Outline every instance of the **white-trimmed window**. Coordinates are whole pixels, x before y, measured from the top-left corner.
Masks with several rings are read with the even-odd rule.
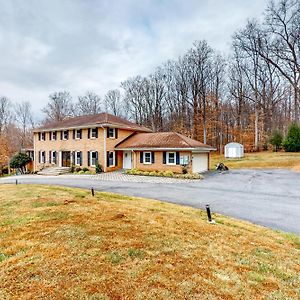
[[[167,152],[167,165],[176,165],[176,152]]]
[[[78,128],[75,132],[75,139],[81,139],[81,130],[79,129],[78,131]]]
[[[97,130],[99,129],[95,128],[91,128],[90,130],[90,134],[91,138],[97,138]]]
[[[115,138],[115,128],[108,128],[108,137],[111,138]]]
[[[66,131],[63,131],[63,140],[68,140],[68,130],[64,130]]]
[[[115,152],[109,152],[108,159],[108,165],[111,167],[115,166]]]
[[[51,162],[52,164],[56,164],[57,160],[57,152],[55,151],[51,151]]]
[[[151,160],[151,152],[144,152],[143,155],[144,155],[143,159],[143,163],[146,164],[151,164],[152,163]]]
[[[189,163],[189,155],[182,155],[184,156],[180,156],[180,165],[188,165]]]
[[[80,151],[76,151],[75,154],[75,164],[79,166],[81,165],[81,152]]]
[[[46,133],[45,132],[41,132],[41,141],[45,141],[45,139]]]
[[[52,131],[51,133],[50,131],[50,140],[52,140],[52,141],[57,139],[57,132],[56,131]]]
[[[40,154],[40,163],[46,163],[46,152],[45,151],[41,151]]]
[[[97,158],[97,152],[95,151],[91,151],[90,154],[90,166],[94,167],[96,166]]]

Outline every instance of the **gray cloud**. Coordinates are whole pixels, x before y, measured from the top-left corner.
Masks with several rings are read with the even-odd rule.
[[[49,93],[62,89],[70,91],[74,97],[88,90],[92,90],[103,96],[108,89],[119,87],[120,82],[130,76],[149,73],[157,66],[166,60],[175,58],[191,47],[194,40],[206,39],[212,47],[225,54],[229,53],[231,38],[234,31],[245,24],[247,18],[261,17],[267,2],[259,0],[189,0],[185,1],[173,0],[116,1],[88,0],[0,0],[1,13],[0,24],[0,94],[5,95],[16,101],[30,100],[36,113],[47,103]]]

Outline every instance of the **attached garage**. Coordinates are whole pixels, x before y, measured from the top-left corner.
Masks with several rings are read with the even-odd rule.
[[[199,173],[204,172],[208,170],[208,153],[193,153],[192,156],[192,172],[195,173]]]

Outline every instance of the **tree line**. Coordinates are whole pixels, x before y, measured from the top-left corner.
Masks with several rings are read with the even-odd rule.
[[[262,21],[249,20],[244,28],[237,30],[232,38],[232,50],[229,57],[222,56],[204,40],[196,41],[191,48],[176,59],[167,61],[158,67],[149,75],[131,77],[120,83],[120,88],[108,91],[103,98],[90,90],[74,101],[68,91],[55,92],[49,95],[49,101],[42,110],[45,115],[43,122],[60,121],[68,117],[89,114],[96,114],[104,111],[126,118],[150,128],[154,131],[177,131],[220,149],[228,142],[235,141],[242,143],[247,151],[266,149],[273,133],[278,131],[285,135],[291,122],[299,123],[300,113],[300,2],[296,0],[269,1]],[[31,130],[35,125],[29,102],[14,105],[5,97],[0,97],[0,161],[5,149],[12,151],[30,144],[32,139]]]

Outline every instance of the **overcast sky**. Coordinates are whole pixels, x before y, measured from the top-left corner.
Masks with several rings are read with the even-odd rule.
[[[54,91],[69,90],[74,98],[88,90],[94,91],[102,96],[110,89],[119,87],[120,82],[131,76],[149,74],[157,66],[168,59],[176,58],[190,48],[195,40],[206,39],[212,47],[224,54],[228,54],[230,50],[231,37],[235,30],[242,27],[248,18],[260,17],[267,6],[266,0],[118,0],[0,0],[0,96],[6,96],[15,102],[30,101],[36,114],[47,103],[49,94]]]

